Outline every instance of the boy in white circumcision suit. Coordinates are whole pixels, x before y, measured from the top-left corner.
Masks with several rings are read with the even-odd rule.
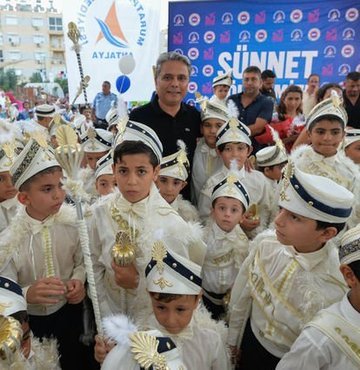
[[[340,369],[355,370],[360,368],[359,348],[360,338],[360,227],[358,226],[349,230],[343,235],[339,252],[340,264],[340,270],[350,290],[341,301],[319,312],[312,321],[307,324],[300,335],[292,346],[290,351],[281,360],[276,369],[281,370],[293,369],[302,370],[335,370]]]
[[[213,319],[217,320],[225,316],[227,305],[231,292],[232,287],[241,265],[248,254],[248,249],[249,245],[248,238],[239,225],[243,218],[243,216],[249,206],[249,196],[245,187],[240,181],[238,177],[237,165],[235,161],[233,165],[235,168],[229,171],[227,177],[214,187],[211,198],[212,200],[212,207],[211,216],[204,231],[204,240],[207,246],[206,255],[202,271],[203,281],[203,301],[206,307],[211,313]]]
[[[190,169],[190,164],[187,157],[185,144],[180,139],[178,142],[179,150],[175,153],[161,159],[160,171],[156,184],[162,197],[174,208],[185,221],[199,222],[199,216],[196,208],[188,201],[184,199],[180,193],[183,188],[187,185],[187,181]]]
[[[217,132],[216,143],[217,151],[223,161],[223,167],[208,180],[201,191],[198,204],[199,213],[202,220],[206,221],[210,214],[211,210],[211,195],[214,187],[227,176],[230,167],[230,163],[233,159],[237,161],[240,179],[241,183],[246,187],[250,197],[250,206],[251,210],[247,211],[241,225],[242,228],[249,238],[252,238],[261,231],[267,228],[271,221],[273,202],[273,195],[270,186],[262,173],[256,170],[246,171],[244,166],[246,161],[252,150],[250,135],[250,130],[238,120],[234,118],[230,118]]]
[[[283,180],[279,203],[280,211],[274,222],[276,231],[267,231],[257,237],[250,248],[251,252],[245,261],[234,284],[230,305],[229,333],[228,342],[234,349],[240,343],[240,359],[239,366],[244,369],[274,369],[280,360],[290,348],[300,333],[302,328],[321,309],[329,306],[342,298],[346,290],[345,282],[338,269],[339,264],[336,246],[331,240],[344,226],[351,213],[354,195],[328,178],[307,174],[301,171],[289,160]]]
[[[113,158],[113,170],[119,191],[109,195],[92,210],[93,215],[90,224],[90,244],[94,266],[94,271],[101,311],[103,317],[110,314],[123,313],[134,316],[148,305],[145,289],[144,271],[151,254],[151,241],[154,231],[166,225],[166,231],[170,234],[177,252],[186,257],[190,256],[196,260],[197,253],[205,248],[199,227],[188,224],[179,215],[160,195],[154,183],[158,176],[162,154],[162,144],[154,131],[145,125],[132,121],[128,121],[125,130],[120,137],[120,142],[115,148]],[[126,247],[128,259],[122,253],[122,246]]]

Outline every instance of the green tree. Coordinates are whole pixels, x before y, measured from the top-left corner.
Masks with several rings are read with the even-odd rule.
[[[43,82],[42,79],[40,72],[34,72],[29,79],[30,82],[33,83],[39,83]]]
[[[9,90],[15,91],[17,86],[17,82],[18,78],[17,77],[14,69],[9,69],[5,71],[3,70],[5,69],[0,69],[0,88],[4,90],[5,91],[11,91]]]
[[[58,83],[61,87],[65,95],[66,94],[67,94],[69,89],[68,88],[68,81],[67,79],[55,78],[54,82]]]

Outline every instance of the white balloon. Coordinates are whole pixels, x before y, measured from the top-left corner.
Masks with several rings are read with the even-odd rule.
[[[135,68],[135,60],[133,56],[129,54],[130,55],[123,56],[119,61],[119,68],[121,72],[125,75],[132,73]]]

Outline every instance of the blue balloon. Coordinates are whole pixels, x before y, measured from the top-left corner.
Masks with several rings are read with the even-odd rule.
[[[117,91],[121,94],[125,93],[130,87],[131,83],[130,79],[126,75],[122,75],[118,77],[116,81],[116,85]]]

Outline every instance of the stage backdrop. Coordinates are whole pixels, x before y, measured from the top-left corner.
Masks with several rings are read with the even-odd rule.
[[[194,97],[195,90],[208,97],[212,94],[211,81],[215,76],[232,68],[235,81],[230,93],[241,92],[242,71],[249,65],[257,65],[261,70],[272,69],[277,74],[276,91],[278,96],[289,85],[294,83],[303,86],[310,73],[319,73],[321,82],[342,82],[349,71],[360,70],[360,31],[359,0],[330,1],[326,0],[309,1],[300,0],[291,2],[278,0],[273,1],[257,0],[258,1],[174,2],[169,4],[169,33],[168,42],[169,50],[175,50],[189,57],[193,66],[188,98],[189,103]]]
[[[160,0],[64,0],[63,20],[65,35],[67,32],[67,26],[70,21],[76,23],[81,35],[81,42],[82,46],[81,53],[84,75],[90,75],[91,79],[87,91],[88,99],[91,104],[97,92],[101,91],[101,85],[104,80],[110,81],[112,85],[112,92],[117,93],[117,88],[123,92],[123,97],[125,101],[142,100],[149,100],[154,89],[152,67],[155,63],[158,56],[159,44],[159,28]],[[69,38],[65,36],[66,58],[69,85],[70,101],[75,97],[80,81],[80,77],[75,53],[72,49],[73,44]],[[84,102],[83,95],[76,102]]]

